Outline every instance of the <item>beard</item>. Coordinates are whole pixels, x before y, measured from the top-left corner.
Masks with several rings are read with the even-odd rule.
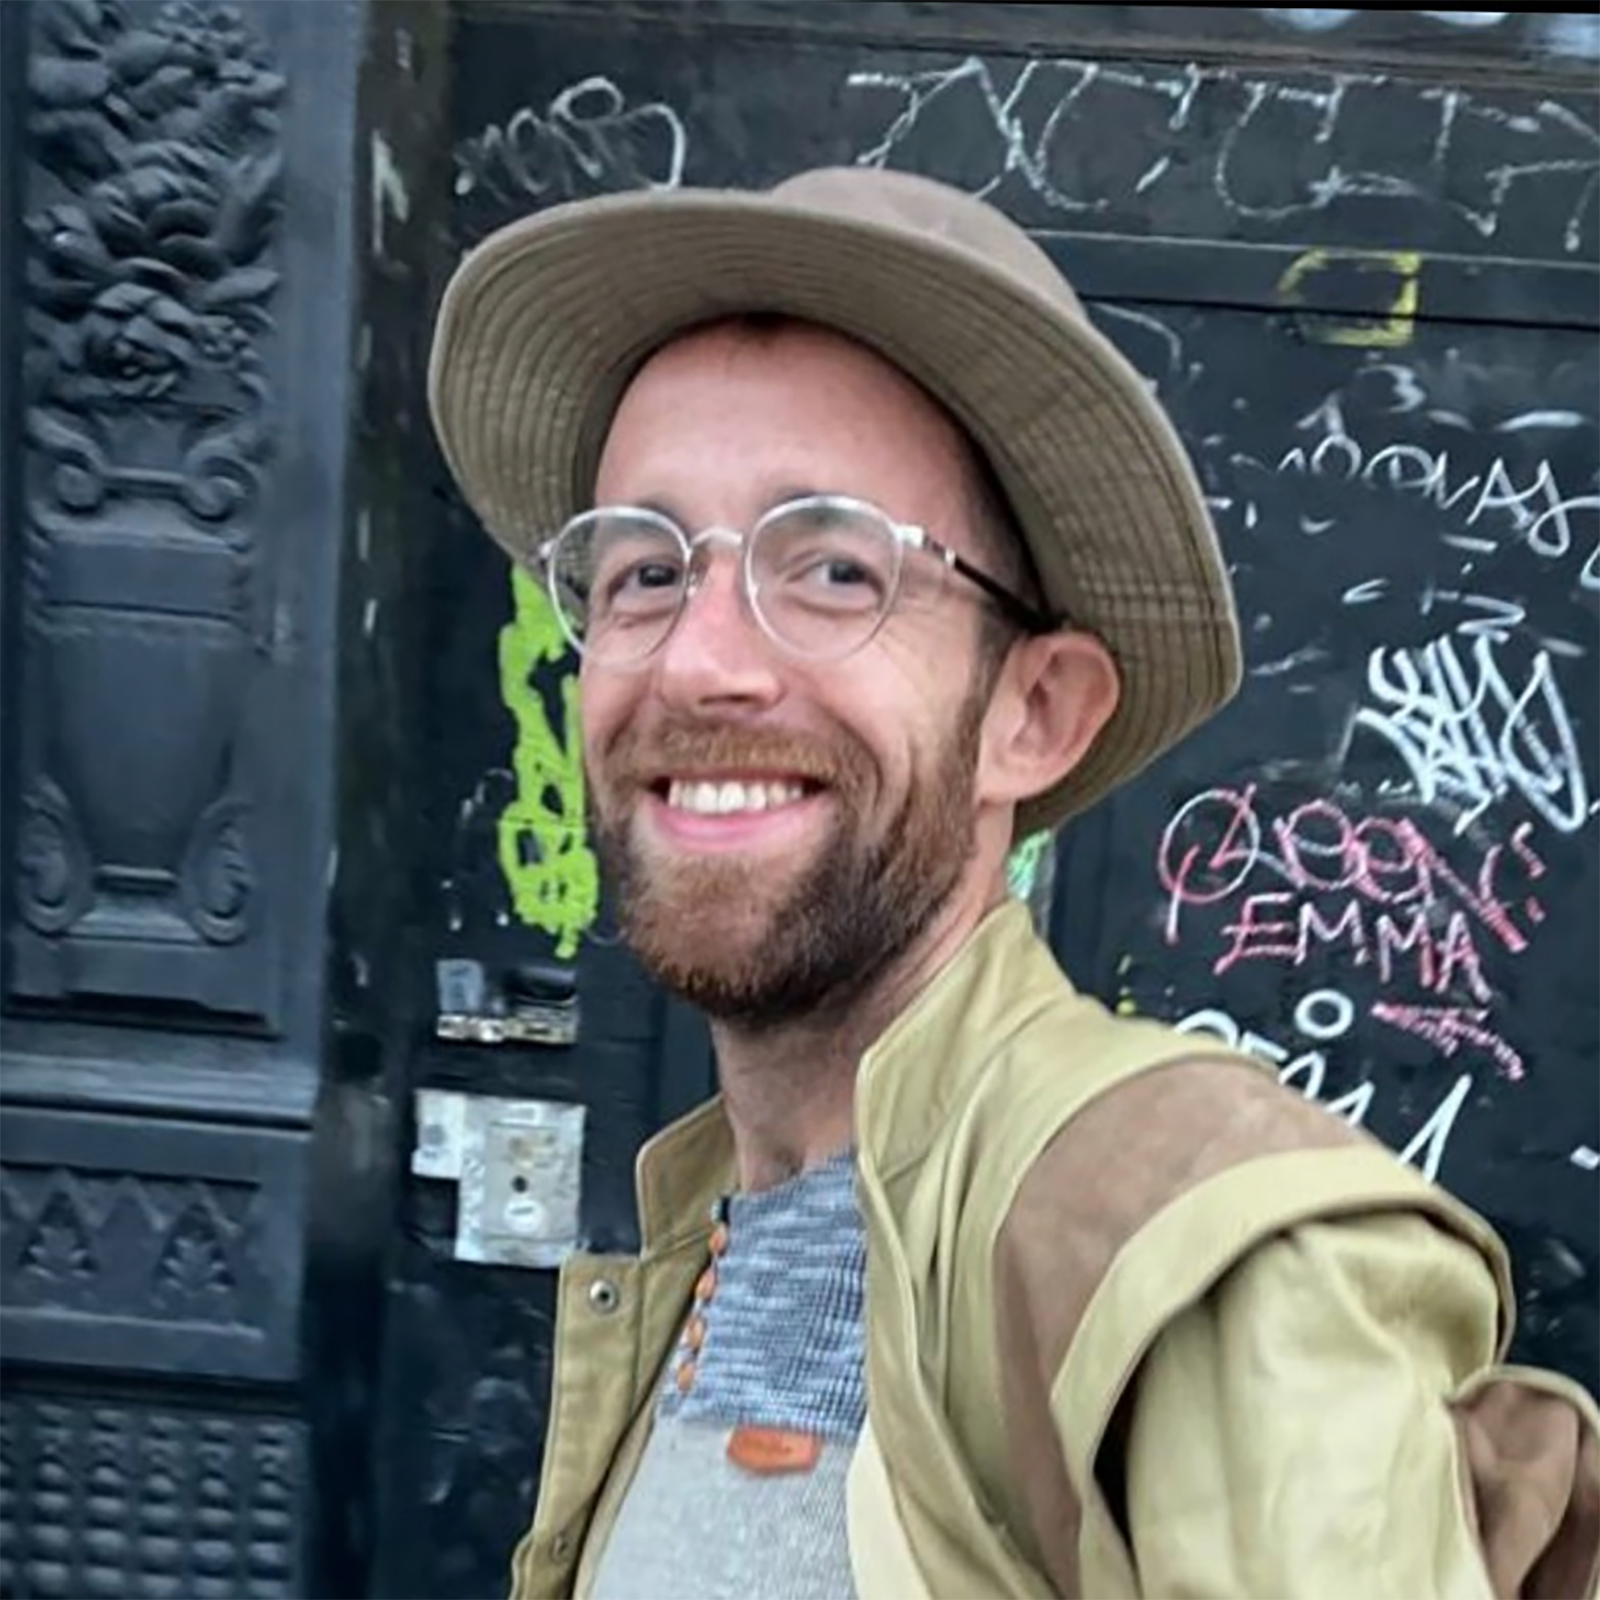
[[[642,734],[626,731],[604,755],[610,804],[591,798],[593,834],[604,867],[616,886],[623,937],[649,972],[664,986],[714,1019],[755,1032],[840,1013],[873,987],[925,931],[952,894],[974,849],[974,786],[979,734],[987,694],[969,693],[950,736],[913,777],[894,815],[870,835],[861,829],[873,788],[874,763],[860,742],[843,733],[831,741],[679,719]],[[631,821],[632,806],[654,773],[687,766],[793,773],[825,788],[834,815],[826,838],[785,889],[768,887],[771,860],[649,855],[641,848]]]

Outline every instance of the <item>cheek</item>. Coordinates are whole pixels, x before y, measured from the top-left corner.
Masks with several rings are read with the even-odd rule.
[[[833,722],[866,753],[876,771],[876,787],[896,808],[908,787],[926,779],[939,740],[940,710],[928,694],[929,667],[925,659],[920,663],[874,663],[870,670],[864,662],[858,671],[843,670],[840,683],[817,702]]]
[[[962,719],[974,691],[979,664],[969,639],[950,636],[951,630],[936,631],[929,629],[903,635],[884,633],[881,659],[871,678],[872,689],[862,688],[863,703],[868,693],[883,706],[881,714],[896,729],[911,758],[920,761],[947,742]]]
[[[579,675],[579,731],[583,755],[592,768],[597,758],[612,746],[631,715],[638,696],[637,688],[619,675],[598,673],[591,676],[585,668]]]

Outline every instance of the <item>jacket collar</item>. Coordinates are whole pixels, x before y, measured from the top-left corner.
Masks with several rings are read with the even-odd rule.
[[[712,1210],[718,1200],[734,1186],[736,1174],[732,1133],[720,1094],[646,1141],[636,1162],[636,1183],[643,1255],[647,1257],[668,1252],[702,1236],[710,1236]]]
[[[856,1088],[856,1135],[862,1151],[885,1180],[924,1154],[939,1127],[999,1045],[1045,1006],[1071,990],[1047,946],[1035,935],[1026,906],[1010,900],[990,913],[958,951],[862,1057]],[[709,1233],[712,1206],[736,1182],[732,1135],[720,1095],[648,1140],[638,1156],[636,1178],[644,1255],[666,1252]]]
[[[982,921],[966,943],[863,1055],[856,1092],[857,1139],[864,1156],[872,1160],[884,1182],[923,1157],[941,1126],[1001,1046],[1040,1011],[1073,992],[1049,949],[1035,934],[1027,906],[1010,898]]]

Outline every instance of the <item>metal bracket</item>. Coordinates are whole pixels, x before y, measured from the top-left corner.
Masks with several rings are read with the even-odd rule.
[[[506,971],[498,983],[491,981],[480,961],[467,959],[442,959],[435,963],[438,1012],[434,1030],[439,1039],[482,1045],[529,1044],[561,1048],[577,1042],[580,1017],[575,970],[555,963],[533,963]]]
[[[459,1183],[455,1260],[535,1268],[556,1267],[579,1246],[579,1201],[585,1106],[483,1096],[425,1088],[415,1093],[417,1138],[410,1169],[419,1177]]]

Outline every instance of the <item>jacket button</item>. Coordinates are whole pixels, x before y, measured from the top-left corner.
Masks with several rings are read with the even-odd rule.
[[[559,1532],[550,1539],[549,1550],[551,1558],[558,1562],[565,1562],[572,1552],[572,1540],[566,1532]]]
[[[601,1278],[592,1283],[588,1291],[588,1299],[591,1309],[598,1315],[608,1315],[615,1311],[620,1304],[620,1293],[615,1283],[608,1279]]]

